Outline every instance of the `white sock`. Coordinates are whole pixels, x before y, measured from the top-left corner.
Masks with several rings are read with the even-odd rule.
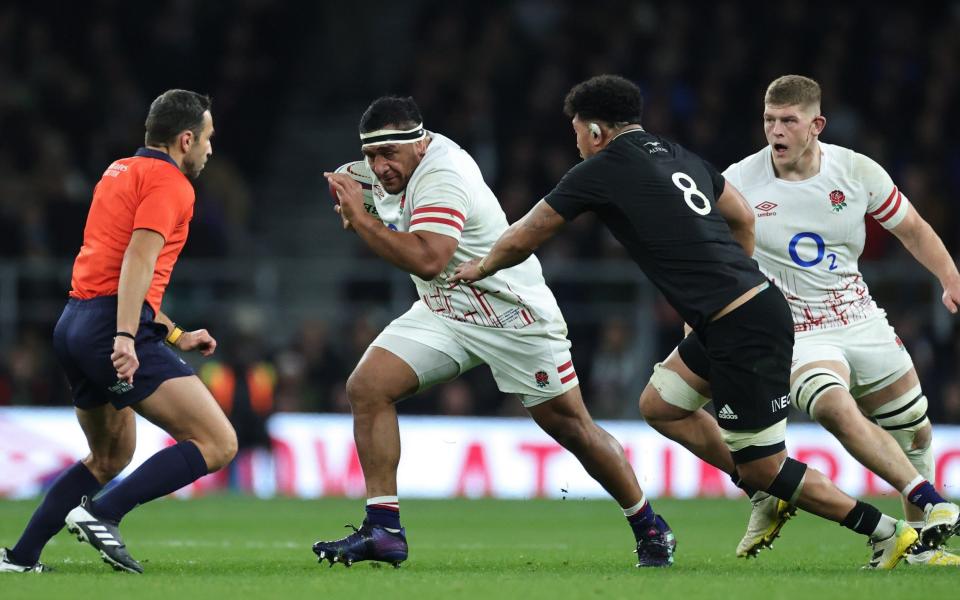
[[[923,476],[919,475],[908,483],[900,492],[903,497],[908,497],[911,491],[926,480]]]
[[[897,520],[885,514],[883,514],[875,530],[871,533],[870,538],[871,540],[876,541],[887,539],[894,535],[896,531]]]
[[[384,505],[395,508],[399,509],[399,503],[398,496],[380,496],[366,499],[366,504],[367,506],[375,504]]]
[[[628,508],[622,508],[623,514],[627,517],[632,516],[640,512],[646,503],[645,493],[642,493],[640,501],[636,504]]]

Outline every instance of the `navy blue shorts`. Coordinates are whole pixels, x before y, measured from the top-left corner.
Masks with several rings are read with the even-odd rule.
[[[133,377],[133,386],[119,381],[111,360],[116,322],[117,296],[106,296],[87,300],[69,299],[54,330],[53,343],[54,350],[71,386],[74,405],[81,409],[93,408],[110,402],[118,409],[134,404],[148,397],[166,380],[195,374],[192,368],[164,343],[168,331],[163,324],[154,322],[154,311],[145,303],[141,312],[135,347],[140,364]]]

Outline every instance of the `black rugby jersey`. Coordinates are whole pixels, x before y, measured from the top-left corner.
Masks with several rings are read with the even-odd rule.
[[[634,130],[619,135],[597,154],[570,169],[544,200],[568,222],[584,211],[594,211],[685,321],[699,331],[712,316],[748,290],[764,282],[765,278],[752,258],[748,257],[733,237],[725,220],[715,208],[716,200],[723,191],[725,179],[712,165],[679,145],[642,130]]]

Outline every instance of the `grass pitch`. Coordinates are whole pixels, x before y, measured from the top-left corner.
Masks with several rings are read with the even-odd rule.
[[[341,525],[362,520],[362,500],[259,500],[225,495],[190,501],[162,500],[138,508],[125,519],[123,529],[131,554],[143,562],[147,574],[140,576],[112,572],[89,546],[78,543],[64,529],[45,550],[42,560],[57,570],[43,575],[0,575],[0,598],[120,598],[142,600],[153,598],[484,598],[547,598],[554,600],[581,598],[782,599],[873,598],[954,597],[960,580],[960,569],[900,566],[892,572],[863,572],[858,568],[867,561],[869,552],[862,537],[803,512],[787,525],[775,549],[750,562],[733,557],[749,513],[749,502],[725,500],[656,500],[653,507],[667,518],[679,539],[675,564],[671,569],[634,569],[632,535],[613,501],[504,501],[482,500],[428,501],[402,500],[402,512],[412,556],[400,569],[359,563],[351,567],[318,565],[309,547],[315,539],[340,537],[348,532]],[[12,545],[36,504],[32,502],[0,502],[0,545]],[[881,509],[898,515],[898,503],[883,500]]]

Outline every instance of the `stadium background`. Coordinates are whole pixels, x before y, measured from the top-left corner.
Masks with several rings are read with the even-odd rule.
[[[763,145],[760,116],[764,86],[788,71],[812,75],[824,86],[825,141],[853,147],[883,164],[953,253],[960,249],[960,222],[954,200],[960,191],[960,126],[952,114],[960,103],[960,2],[925,3],[922,13],[908,5],[785,1],[762,6],[751,3],[559,2],[532,0],[515,2],[291,3],[276,1],[126,3],[104,0],[82,3],[11,3],[0,8],[0,362],[0,407],[69,407],[68,390],[50,351],[50,333],[65,299],[92,187],[112,158],[129,155],[140,143],[148,102],[167,87],[183,87],[212,94],[217,132],[214,155],[200,180],[191,234],[166,297],[164,309],[186,327],[208,327],[221,342],[215,360],[193,362],[233,419],[246,448],[268,443],[267,418],[278,413],[349,413],[343,382],[372,337],[413,300],[412,283],[340,230],[320,173],[359,156],[355,125],[370,99],[387,92],[414,95],[428,126],[458,141],[476,158],[511,221],[525,213],[578,159],[570,126],[560,108],[569,86],[597,72],[618,72],[640,83],[646,95],[644,126],[686,145],[722,168]],[[677,343],[681,323],[609,235],[590,218],[582,218],[538,254],[570,325],[575,362],[588,406],[596,418],[637,420],[636,400],[654,362]],[[913,355],[936,424],[960,423],[960,338],[955,320],[940,306],[938,284],[882,229],[871,224],[862,265],[869,285]],[[521,417],[518,401],[499,394],[485,367],[400,405],[401,415]]]

